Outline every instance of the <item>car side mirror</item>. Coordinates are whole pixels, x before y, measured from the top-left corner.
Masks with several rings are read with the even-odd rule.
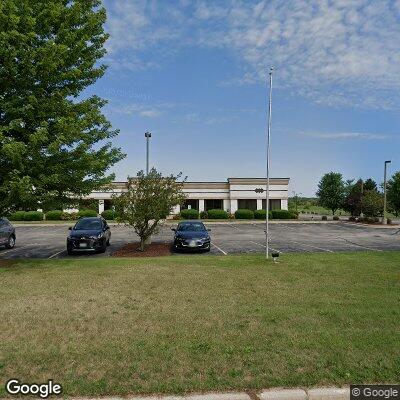
[[[176,228],[171,228],[172,231],[176,232]]]
[[[72,230],[72,229],[71,225],[68,229],[68,230]]]
[[[210,231],[212,230],[208,228],[207,231],[211,232]]]

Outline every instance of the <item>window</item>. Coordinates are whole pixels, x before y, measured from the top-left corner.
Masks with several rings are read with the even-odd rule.
[[[246,209],[253,210],[253,211],[257,209],[257,200],[255,199],[239,199],[238,202],[238,209]]]
[[[269,209],[272,210],[280,210],[281,208],[281,199],[270,199],[269,202]],[[266,199],[263,199],[262,202],[262,208],[265,209],[266,209]]]
[[[218,209],[223,209],[223,200],[221,199],[208,199],[206,200],[205,201],[205,210]]]
[[[192,209],[199,210],[199,201],[194,199],[187,199],[183,205],[182,204],[182,209]]]

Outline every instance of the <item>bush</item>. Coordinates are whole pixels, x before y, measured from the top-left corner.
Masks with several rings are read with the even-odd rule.
[[[387,219],[387,224],[390,224],[388,225],[392,224],[392,219],[388,218]]]
[[[180,214],[183,219],[198,219],[199,217],[199,211],[195,209],[183,209],[185,210],[181,210]]]
[[[200,218],[203,219],[207,219],[209,218],[208,213],[207,211],[204,211],[200,212]]]
[[[355,216],[350,216],[348,219],[348,221],[352,222],[356,222],[357,220]]]
[[[63,211],[59,210],[55,210],[51,211],[48,211],[45,215],[45,219],[48,220],[62,220]]]
[[[321,219],[324,221],[327,221],[328,219],[326,215],[323,215]]]
[[[213,219],[228,219],[229,217],[228,213],[224,210],[218,209],[212,209],[207,211],[208,215],[208,218]]]
[[[63,212],[61,219],[67,221],[73,221],[78,219],[78,213],[72,212],[73,213],[67,212]]]
[[[266,211],[265,209],[262,209],[254,211],[254,215],[255,219],[260,219],[265,220],[266,218]],[[272,213],[273,212],[269,211],[269,219],[273,219]]]
[[[115,220],[117,216],[117,212],[115,210],[110,209],[103,211],[101,214],[104,219],[109,220]]]
[[[254,213],[252,210],[248,209],[238,209],[235,213],[235,218],[238,219],[254,219]]]
[[[9,220],[14,221],[23,221],[26,213],[25,211],[17,211],[15,212],[10,214],[9,219]]]
[[[89,209],[81,209],[83,210],[79,210],[78,215],[79,218],[84,217],[96,217],[98,215],[96,211]]]
[[[334,221],[338,221],[339,220],[339,216],[335,215],[334,214],[333,219]]]
[[[273,219],[296,219],[298,218],[298,214],[296,212],[285,210],[273,210],[271,211]]]
[[[24,216],[24,220],[27,221],[42,221],[44,217],[44,216],[43,212],[37,211],[27,211]]]

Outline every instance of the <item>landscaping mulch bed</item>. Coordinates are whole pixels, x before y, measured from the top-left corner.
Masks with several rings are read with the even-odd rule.
[[[129,243],[129,244],[125,245],[110,255],[113,257],[149,257],[164,256],[171,255],[171,243],[152,243],[145,246],[145,251],[140,251],[140,242]]]

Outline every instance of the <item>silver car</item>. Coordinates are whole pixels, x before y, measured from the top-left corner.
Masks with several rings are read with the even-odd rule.
[[[8,219],[3,217],[4,218],[0,218],[0,246],[5,246],[5,247],[10,249],[14,247],[15,245],[16,237],[15,233],[15,229],[12,225]]]

